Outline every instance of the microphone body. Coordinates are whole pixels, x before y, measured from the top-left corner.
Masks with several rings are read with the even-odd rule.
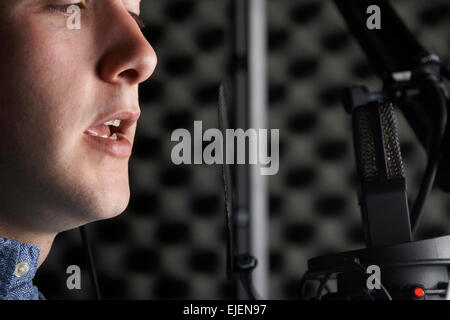
[[[374,101],[353,110],[353,129],[355,153],[358,176],[360,183],[359,196],[365,230],[366,243],[368,247],[390,245],[412,241],[403,165],[393,105],[389,103]]]

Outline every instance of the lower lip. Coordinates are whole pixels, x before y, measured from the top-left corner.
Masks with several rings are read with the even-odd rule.
[[[132,151],[132,146],[128,139],[121,134],[117,134],[117,140],[113,140],[108,138],[103,138],[85,133],[86,138],[90,145],[96,149],[118,158],[130,158]]]

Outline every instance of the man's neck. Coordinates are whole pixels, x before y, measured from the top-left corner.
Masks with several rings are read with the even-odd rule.
[[[40,253],[37,268],[39,268],[43,262],[44,262],[48,255],[54,240],[56,234],[49,234],[32,232],[28,232],[24,230],[19,230],[16,228],[11,228],[10,226],[6,226],[2,223],[0,223],[0,237],[18,241],[24,243],[39,247],[40,249]]]

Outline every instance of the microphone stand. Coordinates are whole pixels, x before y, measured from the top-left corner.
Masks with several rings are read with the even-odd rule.
[[[450,185],[447,162],[449,157],[445,147],[448,141],[447,120],[447,109],[448,93],[442,82],[442,75],[448,77],[448,72],[436,56],[428,54],[412,36],[386,1],[356,1],[336,0],[337,5],[377,72],[383,80],[383,92],[370,94],[365,87],[352,87],[344,90],[343,103],[346,111],[352,115],[356,162],[360,184],[359,195],[367,248],[331,255],[313,258],[308,261],[308,270],[300,282],[300,298],[304,298],[304,287],[307,281],[319,281],[314,299],[378,300],[407,299],[431,299],[438,300],[449,299],[450,236],[414,241],[414,236],[418,228],[424,203],[432,188],[436,177],[440,181],[439,186],[445,191]],[[393,104],[399,105],[428,154],[428,163],[419,192],[410,215],[406,199],[406,186],[393,108]],[[365,26],[365,8],[371,4],[379,4],[384,20],[381,33],[370,33]],[[380,273],[376,278],[377,286],[369,286],[369,279],[372,275],[369,266],[379,266]],[[330,279],[336,279],[338,289],[332,292],[327,284]]]

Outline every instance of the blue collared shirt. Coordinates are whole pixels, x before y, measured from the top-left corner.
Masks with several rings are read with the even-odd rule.
[[[0,237],[0,300],[45,300],[45,298],[39,291],[37,287],[33,285],[32,281],[36,272],[40,251],[39,247]]]

